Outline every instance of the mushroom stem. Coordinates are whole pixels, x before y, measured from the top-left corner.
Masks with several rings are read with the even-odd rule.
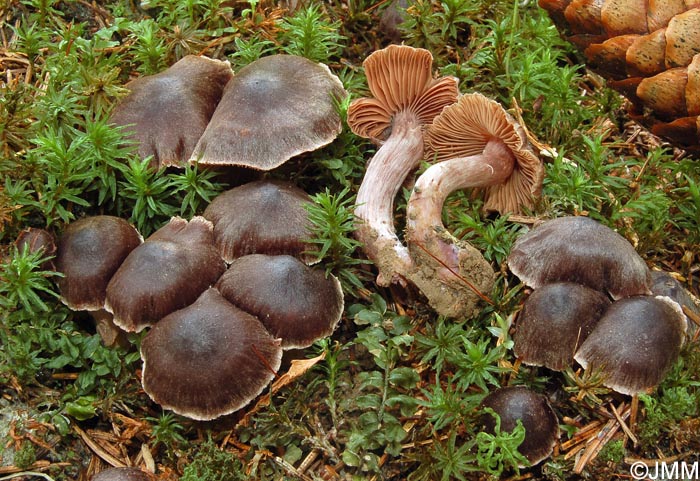
[[[494,185],[505,182],[510,176],[515,164],[515,157],[505,143],[496,138],[491,138],[481,154],[450,159],[432,165],[418,178],[407,206],[407,237],[409,246],[419,244],[444,263],[445,268],[440,271],[444,278],[452,275],[444,270],[459,272],[459,255],[462,248],[455,243],[456,239],[447,232],[442,223],[442,212],[445,201],[452,192],[461,189]]]
[[[394,227],[393,216],[394,200],[407,175],[419,165],[423,154],[423,141],[421,123],[414,114],[403,111],[394,116],[391,135],[378,150],[370,162],[357,195],[355,214],[357,218],[356,238],[364,244],[367,255],[375,264],[379,271],[378,284],[387,285],[404,277],[411,266],[411,260],[407,249],[399,240]]]

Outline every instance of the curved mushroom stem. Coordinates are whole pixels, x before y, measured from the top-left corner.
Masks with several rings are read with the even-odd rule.
[[[358,220],[357,225],[356,238],[364,244],[365,252],[375,264],[379,271],[378,284],[387,285],[394,281],[399,281],[404,277],[412,265],[408,250],[399,240],[394,227],[393,214],[394,199],[408,174],[418,166],[423,156],[423,140],[421,124],[414,114],[407,112],[401,112],[395,115],[391,135],[378,150],[370,162],[357,195],[355,214]]]
[[[486,145],[482,153],[471,156],[454,158],[437,163],[428,168],[417,180],[407,207],[407,239],[410,246],[418,244],[438,259],[444,267],[439,271],[444,278],[453,277],[453,272],[459,272],[461,246],[457,245],[457,241],[444,227],[442,221],[443,205],[449,194],[459,189],[490,186],[506,181],[512,173],[515,163],[515,158],[509,148],[500,139],[492,138]]]

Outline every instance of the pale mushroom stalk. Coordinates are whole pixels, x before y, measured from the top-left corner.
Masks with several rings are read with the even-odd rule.
[[[404,111],[395,115],[391,134],[378,150],[370,162],[357,195],[355,214],[358,220],[356,238],[365,245],[366,254],[373,259],[380,273],[377,282],[381,285],[386,285],[404,276],[411,266],[411,260],[407,249],[398,238],[394,225],[394,200],[404,180],[420,163],[423,153],[423,141],[421,123],[414,114]]]
[[[405,282],[409,277],[412,264],[408,250],[400,241],[395,231],[393,220],[394,199],[406,178],[419,164],[423,155],[423,130],[445,107],[455,102],[458,96],[457,81],[454,77],[432,78],[432,56],[429,51],[406,46],[392,45],[368,56],[363,63],[369,89],[373,97],[353,100],[348,110],[348,124],[356,135],[370,139],[380,147],[369,164],[357,196],[355,214],[358,220],[356,236],[362,243],[366,254],[375,264],[379,273],[377,281],[380,285],[387,285],[393,282]]]
[[[482,188],[503,183],[510,177],[516,162],[514,155],[505,143],[497,138],[491,138],[481,154],[455,158],[434,164],[425,171],[416,182],[413,193],[407,207],[407,235],[411,242],[418,243],[445,265],[440,274],[449,279],[454,276],[453,272],[459,272],[459,255],[460,249],[453,241],[442,224],[442,212],[445,201],[451,193],[461,189],[472,188]]]

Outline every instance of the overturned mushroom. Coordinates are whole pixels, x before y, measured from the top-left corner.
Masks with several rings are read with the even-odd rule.
[[[112,113],[111,120],[115,125],[124,126],[128,138],[136,142],[139,155],[143,158],[152,156],[151,166],[184,166],[192,153],[196,144],[209,122],[222,95],[224,87],[234,75],[228,62],[188,55],[163,72],[131,81],[126,86],[131,93],[119,103]]]
[[[150,236],[145,242],[131,252],[118,269],[107,286],[105,308],[114,315],[114,323],[126,331],[138,332],[170,313],[189,305],[205,290],[217,281],[226,268],[213,243],[212,223],[201,217],[195,217],[189,221],[174,217],[170,222]]]
[[[270,170],[282,164],[292,157],[302,153],[315,150],[333,141],[341,130],[341,121],[334,102],[345,97],[346,93],[339,79],[323,64],[318,64],[299,56],[279,54],[261,58],[242,68],[228,84],[210,122],[191,155],[190,162],[208,165],[234,165],[260,170]]]
[[[323,269],[312,269],[297,259],[288,255],[272,256],[255,254],[238,258],[232,262],[226,273],[221,277],[216,286],[225,298],[241,309],[258,317],[263,324],[273,336],[281,338],[283,349],[309,347],[315,340],[331,335],[340,320],[344,304],[340,282],[332,275],[327,277]]]
[[[684,340],[686,329],[686,320],[679,305],[667,297],[659,296],[635,296],[616,301],[606,311],[594,329],[575,355],[575,360],[586,369],[602,375],[604,385],[621,393],[631,395],[647,391],[660,383],[679,355]]]
[[[432,76],[432,55],[426,50],[403,46],[392,45],[368,56],[363,63],[369,88],[374,97],[354,100],[348,110],[348,123],[353,132],[362,137],[371,139],[380,146],[368,166],[357,196],[355,214],[358,220],[356,236],[364,245],[365,252],[374,262],[379,272],[378,283],[383,286],[404,279],[411,268],[411,262],[407,248],[400,242],[395,231],[393,206],[395,197],[408,174],[418,166],[423,156],[423,126],[428,123],[448,105],[456,101],[458,95],[457,80],[452,77],[444,77],[436,80]]]
[[[217,196],[205,210],[203,216],[213,223],[215,241],[223,259],[229,263],[235,258],[250,254],[287,254],[311,261],[304,253],[311,246],[305,241],[309,238],[311,224],[305,207],[310,204],[310,197],[302,190],[287,182],[261,180],[236,187]]]
[[[437,269],[440,277],[450,289],[464,292],[451,296],[461,302],[448,308],[432,305],[441,313],[467,313],[478,298],[455,273],[471,280],[481,292],[490,290],[494,277],[492,269],[486,267],[481,254],[465,242],[460,242],[447,232],[442,223],[442,208],[449,194],[459,189],[480,188],[485,190],[485,209],[506,212],[518,212],[525,208],[531,208],[541,189],[544,170],[541,162],[531,149],[523,130],[511,116],[496,102],[476,93],[462,96],[456,104],[446,107],[426,130],[426,158],[438,161],[428,168],[417,180],[407,206],[407,234],[409,249],[418,270],[426,266],[433,270],[436,257],[443,268]]]
[[[561,281],[579,283],[599,291],[609,293],[614,299],[641,294],[650,294],[651,273],[644,261],[625,238],[611,229],[588,217],[570,216],[549,220],[517,239],[508,257],[509,268],[524,283],[535,289],[547,283]]]
[[[272,337],[256,317],[241,310],[230,303],[214,288],[208,288],[192,305],[168,315],[155,325],[144,338],[141,345],[141,354],[143,361],[143,376],[142,381],[145,392],[156,402],[167,409],[196,420],[210,420],[236,411],[250,402],[268,385],[280,365],[282,353],[279,340]]]

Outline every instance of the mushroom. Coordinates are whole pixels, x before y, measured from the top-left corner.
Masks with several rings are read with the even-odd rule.
[[[107,285],[127,256],[144,241],[135,228],[125,220],[114,216],[100,215],[80,219],[68,225],[58,240],[56,262],[56,270],[64,275],[57,280],[62,302],[72,310],[89,310],[95,322],[97,332],[105,345],[109,346],[126,342],[123,331],[117,327],[113,321],[113,316],[105,308]]]
[[[125,220],[114,216],[99,215],[80,219],[68,225],[58,239],[56,260],[56,270],[64,275],[57,280],[62,302],[73,310],[97,311],[104,308],[108,283],[126,258],[142,242],[142,238],[135,228]]]
[[[47,230],[39,228],[27,227],[20,232],[15,240],[14,245],[18,252],[23,252],[25,248],[30,253],[36,253],[42,250],[42,257],[46,259],[40,266],[42,270],[55,271],[55,265],[52,258],[55,256],[57,249],[55,236]]]
[[[138,468],[132,467],[112,467],[98,473],[91,477],[91,481],[153,481],[157,478],[150,473],[145,472]]]
[[[516,329],[513,337],[515,354],[525,364],[543,366],[553,370],[561,371],[572,365],[574,354],[588,336],[611,302],[605,294],[578,284],[565,282],[548,284],[533,291],[525,301],[517,319]]]
[[[189,221],[176,217],[149,237],[146,241],[128,255],[107,286],[105,308],[114,315],[114,323],[128,332],[138,332],[170,313],[194,302],[201,293],[218,280],[225,269],[225,264],[218,254],[213,242],[213,226],[208,220],[198,216]]]
[[[116,107],[111,116],[111,122],[119,126],[124,126],[127,138],[133,140],[138,146],[138,153],[143,158],[152,156],[151,165],[156,167],[167,166],[184,166],[191,155],[197,142],[208,124],[222,95],[225,86],[234,75],[228,62],[190,55],[189,54],[161,73],[136,79],[125,85],[131,91]]]
[[[355,213],[357,220],[356,238],[363,244],[365,253],[373,261],[379,272],[377,281],[381,286],[403,280],[409,272],[412,264],[407,248],[400,242],[395,231],[393,206],[395,197],[408,174],[419,166],[423,153],[423,126],[431,121],[446,106],[456,101],[458,94],[457,78],[449,77],[434,79],[431,72],[432,56],[429,51],[406,46],[391,45],[386,48],[370,54],[363,63],[369,88],[374,98],[355,99],[348,109],[348,124],[356,135],[370,139],[380,146],[368,166],[357,195]]]
[[[346,93],[340,81],[325,65],[315,63],[303,57],[279,54],[261,58],[242,68],[228,84],[208,126],[199,140],[189,161],[207,165],[235,165],[260,170],[270,170],[282,164],[292,157],[304,152],[315,150],[333,141],[341,130],[341,120],[334,103],[345,97]]]
[[[650,294],[651,274],[644,261],[626,239],[611,229],[588,217],[570,216],[547,221],[517,239],[507,259],[510,270],[525,284],[536,289],[547,283],[561,281],[579,283],[599,291],[608,293],[615,299],[641,294]]]
[[[144,390],[152,399],[166,409],[196,420],[210,420],[236,411],[250,402],[270,383],[281,363],[282,352],[279,339],[274,339],[265,329],[257,318],[232,305],[214,288],[209,288],[191,305],[167,316],[150,329],[141,344],[141,356],[143,360],[143,373],[142,382]]]
[[[339,280],[331,275],[327,276],[322,269],[312,269],[294,257],[286,255],[273,256],[254,254],[236,258],[215,286],[227,300],[241,309],[258,317],[263,324],[273,336],[281,338],[283,349],[308,347],[316,340],[330,335],[335,329],[342,315],[344,303]]]
[[[290,254],[311,262],[311,257],[303,254],[310,247],[306,241],[310,236],[311,225],[306,208],[310,203],[310,197],[302,190],[287,182],[264,180],[260,180],[236,187],[217,196],[205,210],[203,216],[213,223],[215,242],[223,259],[228,263],[240,256],[257,253],[272,254]]]
[[[530,465],[535,465],[547,458],[551,454],[559,436],[558,420],[556,415],[544,396],[522,386],[511,386],[496,389],[485,397],[481,403],[481,408],[491,408],[500,418],[500,431],[511,432],[517,425],[517,421],[520,421],[525,429],[525,438],[517,450],[529,461]],[[496,420],[491,414],[482,416],[482,422],[487,432],[494,433],[496,425]]]
[[[632,395],[650,390],[660,383],[679,355],[684,340],[686,329],[686,319],[679,305],[668,297],[660,296],[634,296],[613,302],[591,333],[574,356],[575,360],[585,369],[600,373],[603,377],[603,384],[620,393]]]
[[[519,212],[524,208],[531,208],[541,189],[544,170],[540,161],[531,149],[523,129],[498,103],[478,93],[463,95],[456,103],[445,108],[426,129],[426,158],[435,161],[417,180],[407,206],[407,236],[409,249],[417,269],[435,270],[435,258],[439,259],[438,277],[451,289],[456,290],[452,297],[460,300],[458,306],[449,308],[460,313],[468,312],[478,297],[459,277],[465,277],[471,280],[481,292],[490,290],[494,279],[493,271],[483,259],[480,253],[468,244],[457,240],[442,225],[442,210],[448,195],[458,189],[481,188],[485,191],[485,209],[501,212]],[[443,307],[438,312],[446,312]]]

